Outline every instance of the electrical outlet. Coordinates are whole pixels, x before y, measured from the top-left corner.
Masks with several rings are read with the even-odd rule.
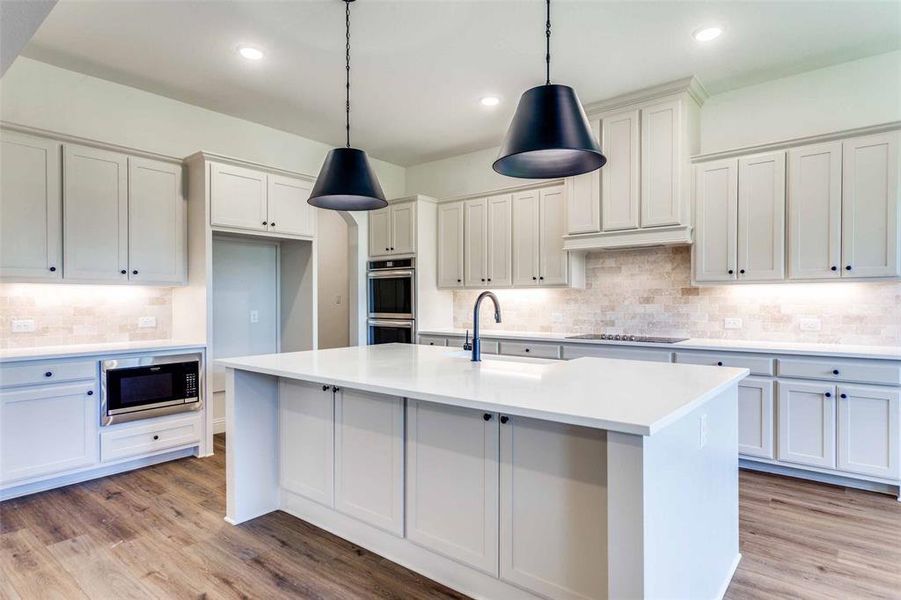
[[[724,323],[724,329],[742,329],[742,318],[725,318]]]
[[[157,322],[156,317],[150,316],[142,316],[144,317],[139,317],[138,322],[138,328],[154,328],[157,326]]]
[[[340,294],[335,296],[335,304],[337,305],[341,305],[342,301],[342,297]]]
[[[12,333],[23,333],[34,332],[36,329],[35,321],[32,319],[13,319],[11,322],[11,327]]]
[[[259,321],[259,311],[257,310],[251,310],[250,313],[250,322],[253,323],[258,323]]]
[[[707,413],[700,415],[699,422],[699,448],[703,448],[707,445],[709,432],[708,428]]]
[[[816,318],[801,318],[799,323],[801,331],[821,331],[821,323],[820,319]]]

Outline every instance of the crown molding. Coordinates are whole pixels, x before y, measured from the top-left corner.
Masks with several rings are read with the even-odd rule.
[[[297,172],[279,168],[243,159],[201,150],[190,155],[184,158],[184,162],[189,164],[200,161],[209,161],[225,163],[233,165],[289,177],[306,180],[311,182],[315,181],[316,177],[305,173]]]
[[[607,111],[614,110],[642,102],[656,100],[668,96],[681,93],[687,93],[700,107],[709,98],[709,94],[700,81],[694,76],[690,76],[606,99],[585,105],[585,112],[591,117]]]
[[[556,178],[558,179],[541,180],[539,181],[531,180],[527,183],[496,188],[486,191],[464,194],[438,199],[437,203],[447,203],[487,197],[499,195],[519,192],[565,184],[565,178]]]

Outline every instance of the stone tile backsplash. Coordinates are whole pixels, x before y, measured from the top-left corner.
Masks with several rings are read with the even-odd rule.
[[[702,338],[880,345],[901,345],[901,282],[739,284],[693,288],[690,283],[690,247],[673,247],[589,253],[587,257],[586,289],[495,290],[501,301],[503,324],[493,324],[491,302],[482,303],[482,328],[561,333],[584,333],[597,332],[668,335]],[[472,305],[479,291],[454,291],[454,327],[472,328]],[[741,329],[725,329],[725,318],[741,318]]]
[[[172,288],[132,286],[12,283],[0,285],[0,348],[11,348],[168,339],[172,338]],[[35,332],[12,333],[12,320],[29,319],[35,321]],[[145,317],[156,317],[156,328],[138,328],[138,318]]]

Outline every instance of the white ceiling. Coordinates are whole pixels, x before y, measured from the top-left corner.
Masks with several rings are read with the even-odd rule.
[[[181,100],[332,144],[343,144],[344,72],[344,4],[338,0],[281,1],[62,1],[55,7],[24,52],[26,56]],[[544,81],[544,3],[539,0],[476,1],[448,0],[360,0],[352,5],[352,142],[376,157],[405,166],[499,144],[521,92]],[[901,37],[901,3],[892,1],[663,2],[555,0],[552,4],[552,81],[573,85],[585,103],[694,74],[713,93],[898,48]],[[700,26],[715,22],[726,26],[722,37],[704,46],[694,41],[690,33]],[[234,49],[241,43],[257,45],[267,51],[264,60],[252,64],[238,56]],[[498,94],[503,102],[492,110],[479,105],[480,96]]]

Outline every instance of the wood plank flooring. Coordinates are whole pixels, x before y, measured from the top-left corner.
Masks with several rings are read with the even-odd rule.
[[[224,438],[217,436],[215,457],[204,459],[186,459],[0,503],[0,598],[31,600],[49,598],[127,599],[132,598],[216,598],[435,599],[464,598],[458,593],[280,511],[236,527],[224,523]],[[726,597],[732,600],[784,598],[821,599],[901,598],[901,505],[892,497],[751,472],[741,472],[741,547],[744,557]]]

